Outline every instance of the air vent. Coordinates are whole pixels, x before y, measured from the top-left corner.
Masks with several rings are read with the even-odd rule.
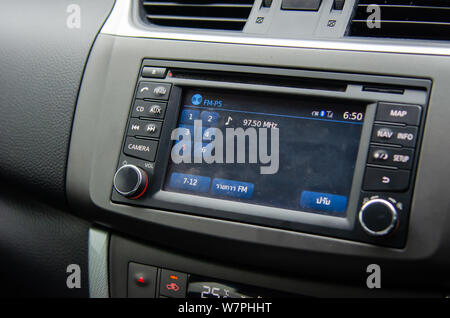
[[[360,0],[357,6],[355,14],[351,23],[349,35],[356,36],[397,38],[418,39],[443,40],[450,40],[450,0]],[[377,5],[379,8],[379,20],[373,20],[374,15],[372,10],[368,10],[370,5]],[[375,22],[379,22],[378,26]]]
[[[163,26],[192,28],[209,29],[234,30],[242,30],[246,23],[254,2],[254,0],[224,0],[220,1],[202,0],[157,1],[141,1],[143,10],[146,20],[152,24]]]

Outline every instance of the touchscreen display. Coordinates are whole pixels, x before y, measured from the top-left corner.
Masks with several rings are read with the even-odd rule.
[[[173,145],[164,190],[280,208],[339,216],[345,216],[354,173],[365,112],[365,105],[319,99],[312,99],[295,95],[276,95],[265,93],[203,89],[184,89],[178,127],[172,133]]]

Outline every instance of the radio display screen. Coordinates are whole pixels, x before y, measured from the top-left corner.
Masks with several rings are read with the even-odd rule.
[[[172,133],[173,145],[164,190],[272,207],[345,217],[350,194],[365,114],[366,105],[325,99],[313,99],[296,95],[277,95],[264,93],[209,89],[184,89],[178,127]]]

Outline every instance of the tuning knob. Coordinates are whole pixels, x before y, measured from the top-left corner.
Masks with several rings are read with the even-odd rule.
[[[377,198],[367,201],[361,208],[359,215],[359,221],[363,229],[369,234],[373,236],[381,237],[386,236],[390,234],[397,228],[398,222],[398,214],[396,209],[392,203],[386,200]]]
[[[148,185],[148,177],[146,172],[142,169],[134,165],[122,165],[116,172],[114,176],[114,182],[113,180],[115,190],[120,194],[130,199],[136,199],[140,197],[144,194],[147,189]]]

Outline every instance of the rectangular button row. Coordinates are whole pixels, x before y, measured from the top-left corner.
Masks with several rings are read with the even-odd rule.
[[[417,143],[419,130],[417,126],[420,124],[422,108],[417,105],[408,105],[388,103],[379,103],[377,107],[377,111],[375,120],[379,122],[386,122],[386,124],[375,124],[372,132],[371,141],[380,144],[386,144],[387,146],[372,145],[370,148],[367,163],[381,166],[381,168],[375,167],[366,167],[363,189],[367,191],[405,191],[409,188],[410,178],[414,157],[416,143]],[[407,125],[405,126],[399,126],[391,125],[388,123]],[[394,145],[401,146],[401,148],[393,148]]]
[[[141,81],[138,84],[136,96],[131,114],[131,118],[127,130],[127,136],[123,152],[130,156],[151,162],[155,161],[158,144],[158,140],[148,140],[143,138],[147,138],[160,139],[164,116],[167,108],[167,102],[158,101],[144,100],[145,99],[168,100],[171,89],[171,84],[165,83]],[[166,70],[162,68],[143,67],[142,76],[160,78],[165,77]]]
[[[138,88],[136,94],[136,98],[141,99],[149,99],[164,100],[168,100],[170,94],[171,88],[171,84],[166,83],[148,82],[143,81],[138,83]]]
[[[129,137],[130,136],[138,136],[155,138],[159,138],[161,131],[162,125],[161,121],[144,120],[133,118],[130,121],[127,133]]]
[[[155,298],[157,294],[158,278],[158,271],[160,272],[159,283],[159,293],[158,297],[181,298],[185,298],[187,289],[188,279],[188,274],[165,269],[161,269],[153,266],[144,265],[130,262],[128,266],[128,298]]]
[[[150,101],[140,100],[136,100],[133,106],[132,117],[142,117],[158,119],[164,119],[165,114],[167,106],[167,103],[161,102]]]
[[[246,199],[251,199],[254,191],[254,184],[252,183],[231,180],[216,178],[213,179],[211,184],[211,178],[207,177],[173,172],[171,176],[169,184],[170,187],[175,189],[206,193],[210,191],[212,195],[225,196]]]
[[[372,136],[372,142],[388,144],[399,145],[405,147],[409,147],[414,148],[417,140],[418,128],[410,126],[402,127],[386,125],[375,124],[373,129]]]
[[[160,136],[161,131],[163,122],[159,121],[143,120],[135,118],[131,118],[128,127],[127,132],[127,136],[126,141],[124,147],[124,153],[130,156],[138,158],[144,160],[153,162],[156,157],[156,153],[158,145],[158,140],[152,140],[137,138],[135,137],[148,137],[158,139]]]

